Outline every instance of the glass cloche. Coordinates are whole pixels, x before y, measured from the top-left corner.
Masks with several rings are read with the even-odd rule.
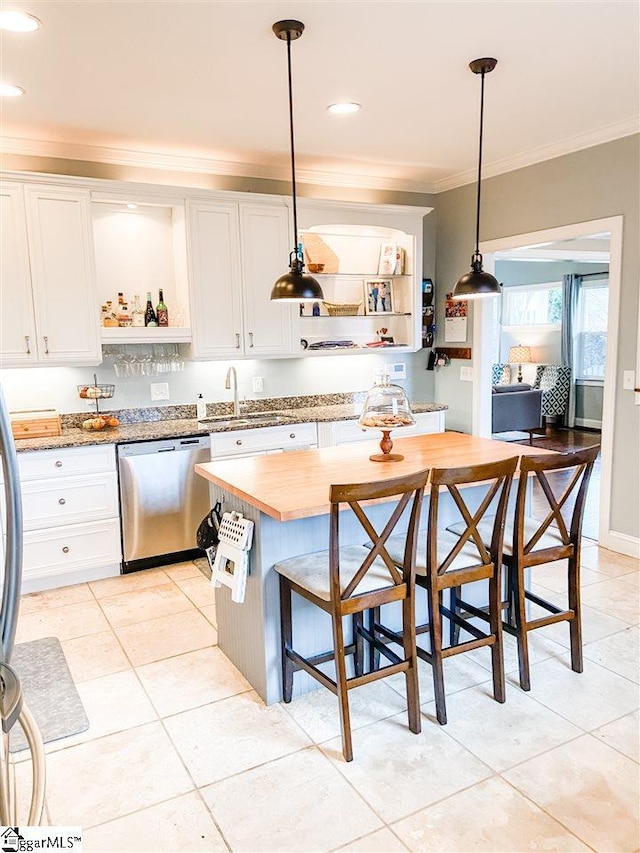
[[[381,430],[383,435],[380,445],[382,453],[370,456],[371,461],[400,461],[404,456],[391,453],[392,443],[390,436],[391,430],[412,425],[416,422],[411,411],[407,396],[403,388],[389,382],[389,377],[385,374],[380,374],[375,386],[367,393],[362,413],[358,422],[361,427]]]

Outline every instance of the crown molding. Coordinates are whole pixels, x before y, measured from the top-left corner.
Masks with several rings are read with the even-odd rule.
[[[11,137],[2,137],[2,153],[6,154],[93,162],[127,167],[191,173],[212,174],[240,178],[252,178],[290,182],[289,166],[283,167],[157,152],[45,140]],[[430,182],[388,176],[332,172],[300,168],[295,171],[298,183],[357,189],[369,189],[429,194],[434,192],[434,184]]]
[[[2,141],[2,153],[9,154],[101,163],[125,167],[190,173],[211,174],[239,178],[249,178],[290,182],[289,166],[283,167],[158,152],[46,140],[4,137]],[[298,183],[338,188],[364,189],[431,194],[436,194],[475,182],[478,170],[474,168],[433,182],[401,177],[333,172],[310,169],[296,169]],[[483,164],[483,179],[495,176],[631,135],[640,132],[640,118],[636,116],[621,122],[609,125],[510,157]]]
[[[593,131],[573,136],[552,144],[527,151],[520,154],[483,165],[482,180],[502,174],[602,144],[640,132],[640,117],[635,116],[624,121],[601,127]],[[477,166],[473,169],[436,181],[433,190],[436,194],[475,182],[477,178]]]

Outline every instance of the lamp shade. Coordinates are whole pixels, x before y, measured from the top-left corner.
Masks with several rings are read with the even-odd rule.
[[[528,363],[532,362],[531,353],[531,348],[528,346],[518,345],[510,348],[509,353],[509,363],[517,364]]]
[[[305,273],[302,262],[292,254],[290,270],[284,274],[275,282],[271,294],[271,300],[298,302],[303,301],[320,301],[324,299],[322,288],[315,278]]]

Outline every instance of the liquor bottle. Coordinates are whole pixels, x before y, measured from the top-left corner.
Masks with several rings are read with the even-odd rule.
[[[157,318],[156,314],[153,308],[151,300],[151,293],[147,291],[147,297],[145,313],[144,318],[145,326],[150,327],[155,327],[158,325]]]
[[[157,325],[161,327],[167,327],[169,324],[168,314],[168,310],[163,298],[163,291],[161,288],[159,291],[159,301],[156,308],[157,316]]]
[[[131,326],[131,317],[129,313],[128,305],[125,301],[119,305],[117,317],[118,317],[118,327],[127,327]]]
[[[131,325],[134,327],[145,327],[145,315],[140,303],[138,295],[134,295],[134,299],[132,304],[131,317]]]

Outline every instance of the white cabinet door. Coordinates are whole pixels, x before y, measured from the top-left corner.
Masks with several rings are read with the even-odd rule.
[[[245,328],[244,350],[246,355],[258,357],[290,355],[292,351],[292,332],[294,311],[298,306],[270,301],[270,294],[276,280],[288,270],[288,259],[292,246],[289,239],[289,209],[283,205],[250,205],[240,204],[240,209]]]
[[[239,357],[243,351],[243,335],[241,301],[240,252],[237,205],[221,203],[189,203],[188,208],[188,230],[190,273],[192,293],[192,329],[194,358]]]
[[[101,360],[99,333],[99,308],[95,278],[90,213],[90,191],[32,185],[25,187],[29,248],[36,323],[38,353],[41,364],[98,364]]]
[[[27,366],[37,361],[36,338],[29,261],[23,190],[22,186],[4,184],[0,192],[0,244],[2,248],[0,255],[0,367],[16,367]]]

